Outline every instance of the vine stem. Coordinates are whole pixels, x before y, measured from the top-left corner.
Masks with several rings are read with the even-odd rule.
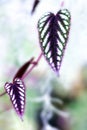
[[[22,80],[24,80],[27,76],[34,68],[39,62],[43,54],[44,53],[40,53],[39,58],[38,56],[37,60],[32,63],[33,64],[29,70],[22,76]],[[0,98],[1,97],[6,94],[8,93],[5,91],[4,92],[0,94]]]
[[[6,91],[2,93],[1,92],[0,97],[6,94]]]
[[[37,59],[37,60],[32,63],[33,64],[29,70],[22,76],[22,80],[24,80],[27,76],[34,68],[39,62],[41,58],[43,55],[43,53],[41,52]]]

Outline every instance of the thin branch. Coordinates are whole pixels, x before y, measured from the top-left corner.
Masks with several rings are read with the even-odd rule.
[[[34,68],[39,62],[43,54],[41,53],[37,59],[38,60],[34,61],[32,66],[22,77],[22,81],[25,77],[26,79],[26,77]],[[4,96],[7,92],[6,91],[2,93],[1,92],[0,97]]]
[[[44,97],[37,97],[35,98],[29,98],[28,100],[29,102],[40,103],[44,101]]]
[[[33,98],[29,98],[28,101],[31,102],[39,103],[44,102],[46,103],[46,99],[49,99],[44,96],[40,96],[40,97]],[[54,98],[50,97],[50,101],[57,103],[61,105],[63,105],[63,101],[57,98]]]
[[[51,98],[51,100],[52,102],[57,103],[63,105],[63,101],[61,99],[57,98]]]
[[[64,111],[58,109],[52,105],[49,107],[57,114],[63,117],[68,118],[70,117],[68,116],[70,116],[68,112],[64,112]]]
[[[2,93],[1,92],[0,97],[6,94],[6,91]]]
[[[37,60],[33,62],[33,64],[29,70],[22,76],[22,80],[24,80],[27,76],[34,68],[39,62],[43,54],[42,52],[37,59]]]

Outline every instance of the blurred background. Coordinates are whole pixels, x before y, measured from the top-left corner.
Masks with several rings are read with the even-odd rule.
[[[12,82],[12,79],[18,69],[28,60],[33,56],[37,59],[37,58],[41,52],[39,44],[37,27],[37,23],[40,17],[46,12],[50,12],[56,13],[59,9],[63,8],[67,8],[71,13],[71,26],[69,38],[67,45],[67,49],[66,49],[64,57],[60,71],[60,75],[59,77],[50,69],[43,56],[39,63],[31,73],[26,77],[25,82],[27,91],[26,102],[26,106],[24,118],[23,123],[20,119],[16,114],[9,99],[8,95],[5,95],[0,98],[0,130],[48,130],[87,130],[87,49],[87,18],[87,4],[86,0],[64,0],[64,4],[62,8],[61,5],[62,0],[40,0],[34,13],[31,16],[31,11],[33,6],[34,0],[0,0],[0,93],[4,92],[4,86],[5,82]]]

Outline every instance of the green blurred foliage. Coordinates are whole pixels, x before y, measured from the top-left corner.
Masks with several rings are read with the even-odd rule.
[[[80,95],[76,101],[69,104],[68,107],[69,110],[71,115],[72,125],[72,130],[82,130],[82,129],[86,130],[87,128],[87,115],[86,117],[87,113],[87,92],[82,92],[84,93]]]

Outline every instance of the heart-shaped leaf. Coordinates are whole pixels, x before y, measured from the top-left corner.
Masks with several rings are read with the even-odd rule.
[[[64,10],[59,10],[57,14],[55,16],[52,12],[48,13],[41,18],[38,22],[38,28],[40,43],[41,49],[46,58],[46,59],[54,71],[59,72],[62,60],[68,37],[70,26],[70,18],[71,20],[70,12],[66,9],[62,9]]]
[[[25,107],[25,87],[24,83],[21,79],[17,78],[13,80],[15,81],[12,83],[6,83],[5,86],[4,85],[6,91],[10,97],[10,99],[16,112],[20,117],[22,119],[24,113]]]

